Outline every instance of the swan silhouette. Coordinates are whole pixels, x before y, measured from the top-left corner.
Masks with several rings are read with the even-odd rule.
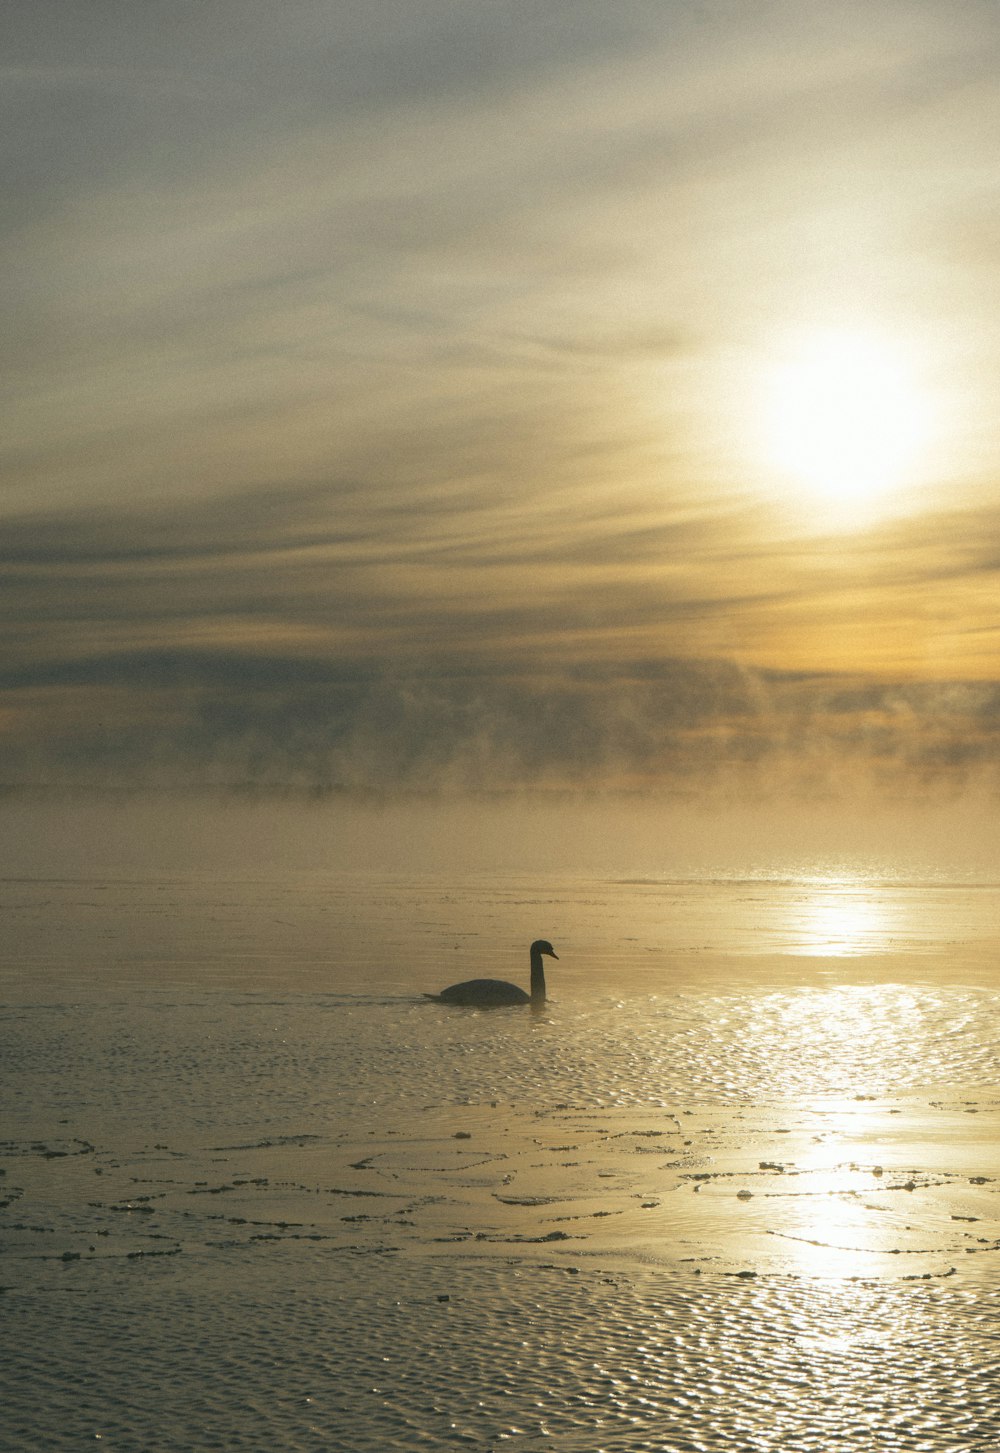
[[[545,1002],[546,990],[542,959],[543,954],[558,959],[551,944],[545,940],[536,940],[530,946],[530,994],[513,983],[495,979],[474,979],[453,985],[436,994],[425,994],[427,998],[449,1005],[472,1006],[487,1008],[530,1004],[537,1007]]]

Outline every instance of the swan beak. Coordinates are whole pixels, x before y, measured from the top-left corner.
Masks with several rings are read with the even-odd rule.
[[[558,956],[554,950],[550,950],[549,955],[554,959],[558,960]]]

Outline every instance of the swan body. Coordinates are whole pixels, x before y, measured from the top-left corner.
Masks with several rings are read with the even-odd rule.
[[[530,953],[531,974],[530,993],[512,983],[496,979],[475,979],[455,984],[434,995],[424,996],[445,1004],[486,1008],[514,1006],[528,1004],[539,1005],[545,1002],[546,993],[542,955],[558,958],[551,944],[545,940],[538,940],[531,944]]]

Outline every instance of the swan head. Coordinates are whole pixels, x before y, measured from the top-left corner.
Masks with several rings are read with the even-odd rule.
[[[546,940],[538,940],[531,944],[531,952],[532,956],[546,955],[558,960],[558,956],[555,951],[550,942]]]

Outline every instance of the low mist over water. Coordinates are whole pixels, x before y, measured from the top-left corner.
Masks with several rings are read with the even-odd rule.
[[[598,872],[616,877],[769,876],[847,872],[892,877],[968,879],[996,874],[998,857],[992,800],[975,794],[934,801],[822,800],[744,796],[680,798],[638,792],[601,794],[525,792],[478,797],[357,794],[63,793],[14,793],[1,800],[0,868],[9,873],[53,874],[98,870],[114,874],[190,870],[241,874],[259,869],[282,872],[371,871]]]

